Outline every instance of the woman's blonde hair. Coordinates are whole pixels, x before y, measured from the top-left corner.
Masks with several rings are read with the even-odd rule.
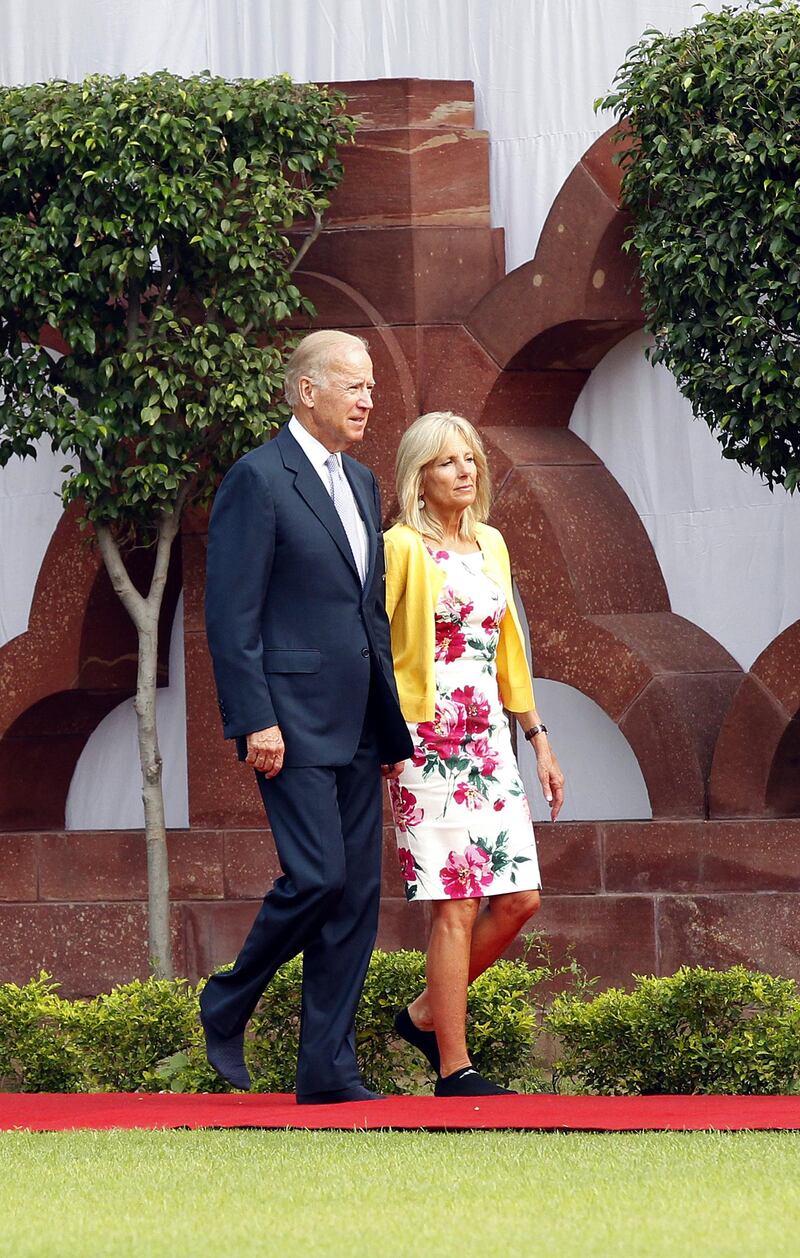
[[[419,532],[438,540],[442,538],[442,528],[436,517],[429,513],[423,500],[422,485],[426,468],[435,460],[450,437],[458,435],[468,445],[474,456],[476,467],[476,496],[474,502],[463,511],[459,524],[459,537],[475,540],[475,524],[486,522],[491,504],[491,488],[488,464],[479,433],[467,419],[448,411],[427,413],[415,420],[404,433],[399,444],[396,459],[396,489],[399,506],[398,520]]]

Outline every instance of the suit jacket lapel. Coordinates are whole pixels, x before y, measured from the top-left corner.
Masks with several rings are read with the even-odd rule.
[[[294,473],[295,488],[326,529],[360,582],[360,578],[344,527],[329,494],[325,488],[320,477],[288,429],[284,425],[274,439],[278,444],[284,464],[288,470]]]

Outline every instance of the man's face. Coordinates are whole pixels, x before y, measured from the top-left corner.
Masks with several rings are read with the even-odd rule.
[[[362,347],[344,348],[331,359],[321,383],[301,381],[301,396],[306,404],[303,419],[312,434],[331,452],[339,452],[362,440],[373,403],[371,394],[375,386],[371,358]]]

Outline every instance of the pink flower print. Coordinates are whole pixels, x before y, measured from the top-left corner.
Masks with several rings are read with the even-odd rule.
[[[459,627],[449,621],[436,620],[436,629],[435,658],[450,663],[464,654],[466,644],[464,636]]]
[[[415,746],[411,761],[414,766],[418,768],[424,766],[427,760],[426,752],[423,745]]]
[[[499,607],[496,611],[482,621],[482,627],[487,635],[492,635],[498,630],[502,619],[502,611]]]
[[[443,760],[451,759],[457,755],[466,736],[466,714],[463,706],[449,700],[444,700],[436,704],[434,720],[418,724],[417,729],[418,736],[426,747],[434,752]]]
[[[479,809],[483,806],[483,798],[477,788],[468,782],[460,782],[456,787],[453,794],[454,801],[459,804],[463,804],[471,811],[475,811]]]
[[[469,752],[479,767],[482,776],[491,776],[495,771],[499,763],[499,756],[497,752],[490,744],[488,739],[485,735],[478,738],[473,738],[468,746]]]
[[[466,602],[454,591],[450,587],[446,587],[439,598],[436,611],[437,617],[451,620],[463,625],[473,610],[474,606],[473,602]]]
[[[406,788],[401,786],[397,779],[390,779],[390,794],[395,824],[400,832],[404,833],[420,823],[423,818],[423,810],[417,806],[417,797]]]
[[[452,701],[464,706],[467,733],[473,736],[483,734],[488,730],[490,705],[488,700],[472,686],[467,686],[452,691]]]
[[[416,873],[413,855],[409,849],[405,848],[398,848],[398,857],[403,878],[407,883],[416,882]]]
[[[505,804],[505,799],[497,799],[493,805],[494,811],[499,812],[504,808]]]
[[[463,855],[454,851],[450,852],[446,865],[440,871],[442,886],[449,898],[470,898],[483,895],[483,889],[493,881],[489,855],[476,845],[468,845]]]

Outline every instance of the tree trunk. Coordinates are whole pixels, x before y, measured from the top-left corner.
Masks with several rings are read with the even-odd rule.
[[[134,705],[136,713],[147,855],[148,910],[148,951],[152,970],[156,977],[171,978],[174,974],[170,929],[170,904],[167,842],[162,785],[162,762],[159,749],[156,718],[158,627],[172,544],[178,530],[181,513],[190,487],[186,483],[179,492],[173,512],[160,516],[154,570],[146,599],[137,591],[129,576],[117,543],[108,524],[96,523],[95,528],[101,552],[113,586],[130,615],[138,634],[137,690]]]
[[[160,606],[149,605],[146,612],[147,627],[138,627],[139,650],[138,655],[137,690],[134,705],[136,713],[147,853],[148,919],[148,945],[151,968],[158,978],[171,978],[174,974],[170,932],[170,904],[167,842],[162,784],[162,761],[159,748],[156,718],[158,621],[160,610]]]

